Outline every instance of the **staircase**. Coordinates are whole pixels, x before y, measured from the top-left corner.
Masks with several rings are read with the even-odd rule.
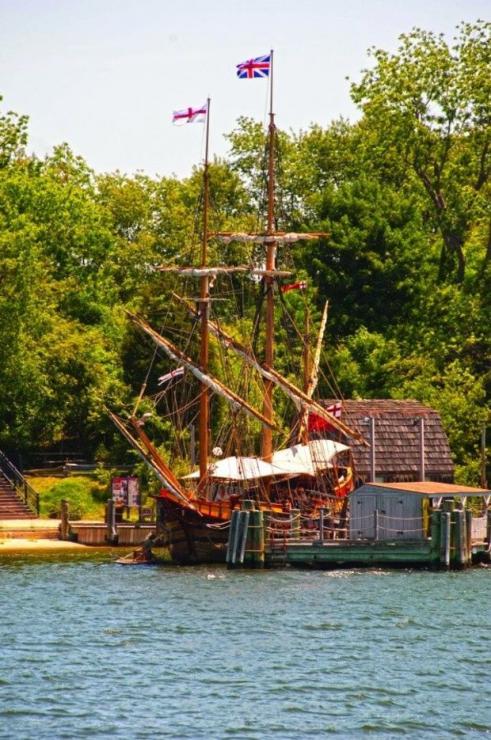
[[[0,520],[25,519],[31,519],[36,516],[19,497],[15,488],[0,470]]]
[[[32,519],[39,517],[39,499],[38,495],[31,487],[17,469],[4,454],[0,450],[0,520]]]

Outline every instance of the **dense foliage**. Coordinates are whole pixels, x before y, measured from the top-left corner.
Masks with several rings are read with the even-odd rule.
[[[326,298],[331,302],[325,363],[329,359],[344,397],[414,397],[440,410],[462,479],[477,482],[476,462],[480,431],[487,420],[486,393],[489,389],[491,222],[491,24],[480,22],[460,26],[454,43],[419,29],[401,37],[396,53],[373,50],[373,64],[351,87],[361,115],[356,124],[341,120],[298,133],[278,132],[278,227],[287,230],[317,229],[330,235],[316,243],[308,242],[281,255],[282,264],[309,280],[306,298],[293,293],[283,297],[285,310],[302,326],[307,310],[315,321]],[[199,263],[201,176],[198,169],[185,179],[95,173],[64,144],[42,160],[26,154],[28,118],[9,112],[0,116],[0,446],[29,455],[39,450],[70,449],[85,457],[122,459],[126,446],[108,423],[105,407],[130,409],[148,368],[151,349],[128,325],[123,309],[137,309],[158,327],[166,320],[183,347],[190,323],[184,312],[169,305],[168,292],[177,286],[176,277],[154,271],[154,265]],[[230,157],[211,166],[212,230],[257,228],[264,205],[264,132],[261,126],[243,117],[229,135]],[[232,277],[219,289],[235,298],[219,304],[220,319],[226,326],[239,316],[239,335],[248,336],[254,320],[256,285],[240,277]],[[277,358],[284,372],[299,376],[301,347],[287,320],[281,322]],[[233,265],[261,259],[251,248],[233,243],[223,248],[212,244],[210,260]],[[156,377],[170,366],[161,360],[152,367],[147,386],[156,388]],[[229,370],[237,387],[248,380],[236,365]],[[159,424],[163,439],[168,438],[169,421]],[[196,285],[189,282],[182,292],[195,296]],[[212,347],[212,364],[220,363],[219,349]],[[325,379],[320,391],[330,396],[333,392]],[[228,412],[222,409],[215,424],[221,424]]]

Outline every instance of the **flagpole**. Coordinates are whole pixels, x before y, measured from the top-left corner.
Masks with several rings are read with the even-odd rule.
[[[208,466],[209,434],[209,397],[207,385],[202,384],[200,394],[199,435],[199,467],[200,479],[199,486],[200,490],[205,484]],[[211,100],[207,97],[206,114],[205,152],[203,179],[204,192],[203,213],[203,227],[201,251],[201,267],[205,268],[207,264],[208,241],[209,235],[208,219],[209,209],[209,125]],[[208,275],[201,275],[200,283],[200,369],[206,372],[208,368],[209,356],[209,332],[208,328],[209,310],[209,279]]]
[[[270,102],[268,136],[268,201],[267,224],[267,234],[272,236],[275,232],[275,218],[274,207],[275,185],[275,169],[274,150],[275,128],[273,105],[273,59],[274,53],[271,49],[270,66]],[[265,277],[266,305],[265,350],[265,364],[273,368],[274,356],[274,278],[270,275]],[[273,391],[274,385],[272,381],[266,380],[264,384],[263,414],[271,423],[273,416]],[[273,446],[272,429],[264,424],[262,432],[261,455],[267,461],[271,461]],[[268,240],[266,258],[266,270],[272,274],[275,270],[276,254],[276,243]]]

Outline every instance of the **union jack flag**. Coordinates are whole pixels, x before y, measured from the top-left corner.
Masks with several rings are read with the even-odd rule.
[[[271,61],[271,54],[262,56],[248,60],[237,65],[237,76],[242,79],[263,78],[269,76]]]

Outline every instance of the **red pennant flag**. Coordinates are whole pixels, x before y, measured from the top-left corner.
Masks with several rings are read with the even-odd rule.
[[[284,285],[280,287],[281,292],[284,293],[288,292],[292,290],[305,290],[307,287],[307,282],[305,281],[300,281],[295,283]]]
[[[328,421],[314,413],[310,413],[308,417],[308,432],[319,432],[323,431],[334,430],[334,428],[329,421]],[[342,402],[338,402],[326,407],[326,411],[327,411],[336,418],[341,418],[342,410]]]

